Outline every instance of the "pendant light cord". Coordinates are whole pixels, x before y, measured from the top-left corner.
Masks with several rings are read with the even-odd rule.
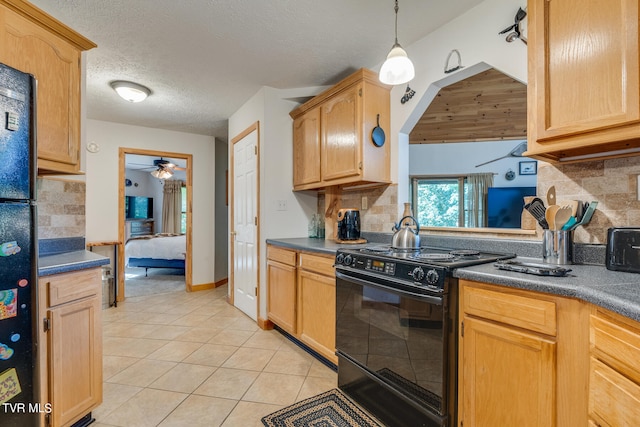
[[[395,0],[395,5],[394,9],[395,13],[395,44],[398,45],[397,29],[398,13],[399,8],[398,5],[398,0]]]

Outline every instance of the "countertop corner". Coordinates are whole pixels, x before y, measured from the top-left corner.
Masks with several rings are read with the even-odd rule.
[[[38,260],[38,276],[45,276],[103,266],[110,263],[110,258],[85,250],[77,250],[73,251],[41,256]]]

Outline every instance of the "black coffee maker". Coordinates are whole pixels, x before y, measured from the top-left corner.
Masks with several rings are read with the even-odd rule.
[[[338,224],[337,239],[340,240],[356,240],[360,239],[360,215],[358,210],[346,208],[338,210],[337,217]]]

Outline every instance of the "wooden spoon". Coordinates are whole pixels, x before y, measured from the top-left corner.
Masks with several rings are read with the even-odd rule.
[[[571,217],[572,215],[572,208],[568,206],[563,206],[556,210],[554,221],[554,225],[556,230],[560,230]]]
[[[546,195],[547,199],[547,204],[550,205],[555,205],[556,203],[556,191],[555,186],[552,185],[548,190]]]
[[[560,209],[560,205],[551,205],[547,207],[545,214],[545,218],[549,226],[550,231],[551,230],[556,230],[555,225],[556,212]]]

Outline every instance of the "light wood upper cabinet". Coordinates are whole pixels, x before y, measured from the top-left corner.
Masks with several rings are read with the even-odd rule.
[[[37,80],[37,128],[38,168],[40,174],[63,173],[73,174],[80,172],[80,155],[81,51],[97,47],[94,43],[83,37],[29,3],[21,0],[0,0],[0,58],[3,63],[19,70],[33,74]]]
[[[294,120],[293,128],[294,148],[294,190],[318,189],[334,185],[385,184],[390,182],[389,144],[390,102],[389,87],[380,83],[376,73],[366,69],[361,69],[334,86],[289,113]],[[386,133],[387,140],[381,148],[372,143],[371,135],[379,117],[380,126]]]
[[[525,155],[549,161],[572,160],[577,156],[598,154],[600,158],[624,154],[615,151],[638,148],[640,131],[640,82],[638,44],[639,40],[638,21],[638,2],[622,0],[600,1],[564,0],[560,1],[528,0],[528,149]]]
[[[321,150],[320,137],[320,107],[309,110],[295,119],[293,125],[293,151],[294,155],[293,172],[294,187],[299,187],[311,185],[318,185],[321,181],[320,162],[319,162]]]
[[[336,95],[321,106],[322,151],[321,164],[322,177],[325,182],[359,175],[361,166],[360,146],[358,142],[362,140],[361,130],[359,125],[358,114],[360,108],[362,85],[358,84]]]

